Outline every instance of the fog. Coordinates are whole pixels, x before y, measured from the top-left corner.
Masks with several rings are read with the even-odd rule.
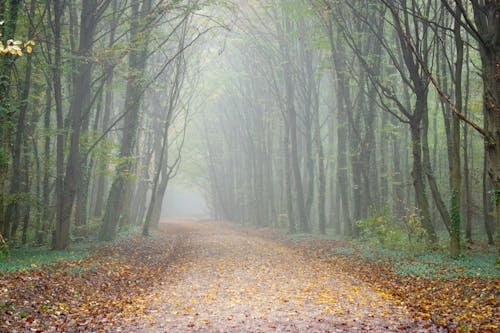
[[[68,248],[73,230],[113,241],[124,226],[138,226],[146,237],[162,218],[182,216],[211,217],[240,224],[281,228],[291,233],[332,232],[340,237],[360,239],[380,227],[401,242],[425,240],[434,244],[445,238],[457,256],[463,240],[484,237],[493,245],[495,229],[500,229],[500,150],[498,68],[500,49],[498,10],[493,1],[410,0],[406,1],[261,0],[243,1],[86,0],[82,1],[31,1],[29,8],[14,0],[0,8],[4,13],[29,11],[30,20],[16,14],[1,20],[2,41],[0,56],[10,60],[1,63],[0,92],[2,144],[0,148],[0,226],[3,237],[14,242],[49,244],[55,249]]]
[[[192,189],[189,189],[173,184],[168,187],[163,201],[161,213],[161,218],[164,219],[180,217],[186,217],[198,219],[208,219],[210,216],[210,212],[203,196],[200,192]]]
[[[497,332],[500,249],[500,0],[0,0],[0,332],[54,331],[255,332],[460,331]],[[145,327],[114,329],[120,325],[138,324],[143,318]],[[413,319],[425,326],[407,325]]]

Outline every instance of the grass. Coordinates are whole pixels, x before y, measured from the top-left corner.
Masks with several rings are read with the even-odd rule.
[[[442,253],[430,253],[417,256],[413,262],[398,262],[396,268],[396,272],[402,275],[408,275],[425,276],[431,279],[451,279],[463,277],[494,278],[500,278],[500,270],[496,264],[496,255],[488,253],[466,252],[456,259],[449,258],[449,255]]]
[[[420,249],[416,250],[400,249],[389,249],[368,242],[358,241],[353,241],[343,246],[333,246],[330,252],[331,256],[339,255],[350,256],[358,253],[365,258],[373,262],[385,263],[390,265],[395,269],[396,273],[405,276],[410,275],[420,277],[425,277],[431,279],[452,279],[466,277],[480,278],[485,279],[500,278],[500,268],[496,263],[497,257],[496,252],[491,250],[485,243],[484,240],[478,240],[474,249],[464,249],[459,258],[451,258],[448,252],[446,235],[441,236],[442,241],[432,249]],[[342,240],[341,236],[337,235],[332,232],[328,232],[325,236],[318,233],[305,233],[287,234],[288,239],[301,241],[314,239],[329,240]]]
[[[24,269],[28,270],[39,269],[42,264],[52,264],[78,260],[84,258],[88,255],[88,249],[91,244],[85,243],[82,244],[76,244],[67,250],[59,251],[53,251],[45,247],[35,248],[24,247],[22,248],[14,248],[10,250],[10,261],[4,257],[0,258],[0,273],[17,271],[18,270]]]
[[[309,233],[301,233],[287,234],[285,229],[281,232],[285,234],[286,234],[287,238],[294,240],[316,239],[327,240],[343,240],[342,236],[339,235],[332,231],[328,230],[327,230],[326,234],[320,234],[319,232]]]
[[[336,247],[332,249],[331,250],[331,254],[334,255],[338,255],[351,256],[355,254],[355,252],[354,248],[344,247]]]
[[[50,250],[48,246],[42,247],[30,247],[28,246],[10,249],[10,262],[6,256],[0,254],[0,273],[12,272],[24,269],[27,270],[35,270],[46,264],[54,264],[79,260],[89,256],[89,248],[92,246],[101,246],[109,244],[116,244],[127,240],[140,233],[141,228],[135,226],[131,226],[119,232],[114,240],[110,242],[104,242],[98,241],[96,237],[79,238],[80,242],[73,242],[67,250],[56,251]],[[70,273],[78,274],[82,272],[82,268],[77,267],[68,269]],[[160,238],[153,230],[152,232],[152,238]]]
[[[458,259],[451,258],[446,250],[434,250],[414,252],[415,251],[386,249],[364,243],[356,243],[363,257],[375,261],[386,263],[390,263],[395,269],[396,273],[404,276],[409,275],[424,277],[431,279],[451,279],[463,277],[492,278],[500,278],[500,270],[496,263],[497,257],[495,253],[485,252],[481,252],[477,250],[464,250]]]

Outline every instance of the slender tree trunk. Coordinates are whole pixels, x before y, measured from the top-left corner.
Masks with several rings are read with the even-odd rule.
[[[292,234],[297,232],[296,227],[296,222],[295,215],[293,207],[293,201],[292,182],[290,162],[290,130],[288,124],[288,122],[285,118],[285,127],[283,135],[284,135],[283,149],[285,160],[285,180],[286,184],[285,187],[286,192],[287,212],[289,224],[288,228],[290,233]]]
[[[274,156],[273,141],[273,132],[269,129],[273,128],[272,124],[268,124],[270,127],[266,129],[266,133],[265,158],[264,163],[266,163],[264,168],[266,189],[267,189],[267,200],[269,204],[269,210],[267,218],[271,223],[271,226],[275,226],[275,223],[277,219],[276,203],[275,194],[275,185],[273,157]]]
[[[139,124],[140,105],[143,94],[142,80],[145,72],[148,48],[146,47],[148,40],[140,33],[140,20],[150,13],[151,5],[151,0],[143,0],[141,10],[139,10],[139,3],[135,2],[131,3],[132,14],[130,44],[132,50],[129,54],[129,71],[126,90],[125,105],[124,129],[120,149],[120,157],[125,161],[117,167],[115,180],[113,182],[108,197],[104,217],[99,236],[100,240],[113,240],[116,236],[117,228],[120,217],[123,212],[125,195],[128,185],[129,180],[133,167],[133,163],[130,159],[133,153]]]
[[[293,80],[290,70],[289,59],[288,64],[284,66],[286,97],[286,107],[287,121],[289,125],[290,145],[290,161],[294,187],[296,194],[296,204],[299,221],[299,227],[301,232],[309,232],[309,228],[306,213],[304,197],[304,193],[300,168],[300,162],[298,152],[298,135],[297,116],[294,103],[295,97],[294,98],[295,90]]]
[[[360,110],[353,115],[352,111],[346,107],[343,111],[346,117],[348,138],[347,140],[348,146],[345,153],[349,158],[351,164],[352,194],[352,216],[353,220],[352,227],[352,236],[357,237],[357,231],[356,222],[361,220],[369,203],[365,201],[366,197],[364,193],[368,191],[367,185],[364,181],[363,170],[363,158],[361,134],[361,113],[365,113],[366,104],[364,101],[364,93],[360,87],[357,98],[359,99]],[[365,81],[364,74],[361,74],[361,82]],[[348,79],[346,74],[341,74],[347,82]],[[345,60],[345,53],[342,55],[343,63]],[[347,85],[343,90],[347,89]]]
[[[162,193],[165,194],[166,187],[168,180],[164,179],[168,177],[168,130],[170,124],[170,119],[167,118],[165,121],[165,126],[163,130],[162,142],[157,170],[155,173],[155,176],[153,180],[153,187],[151,191],[151,197],[146,216],[143,226],[142,232],[144,236],[149,236],[150,230],[149,230],[151,225],[157,222],[152,219],[156,217],[155,210],[157,210],[158,202],[160,207],[161,207],[163,197]],[[160,183],[160,177],[164,168],[166,172],[163,172],[163,176],[162,183],[165,183],[163,187]],[[164,163],[167,167],[165,168]]]
[[[24,182],[22,191],[26,197],[31,194],[31,182],[30,171],[31,167],[29,143],[28,139],[25,139],[24,149],[25,151],[23,160],[24,168],[23,166],[24,175],[23,173]],[[27,243],[28,229],[30,221],[31,205],[27,199],[23,205],[22,214],[23,212],[22,221],[22,232],[21,241],[24,246]]]
[[[77,65],[77,69],[73,85],[74,89],[70,107],[70,123],[71,129],[69,153],[66,166],[63,189],[64,195],[61,214],[58,218],[58,226],[60,223],[60,228],[56,228],[56,237],[57,241],[54,247],[56,249],[65,249],[69,244],[69,225],[75,198],[82,181],[82,157],[80,151],[80,143],[82,130],[88,130],[88,122],[90,110],[90,101],[92,77],[92,62],[85,59],[90,56],[94,42],[94,33],[99,19],[98,15],[98,2],[95,0],[89,0],[82,3],[78,55],[82,58]]]
[[[334,82],[336,82],[337,129],[337,156],[338,160],[337,171],[337,186],[340,196],[343,218],[342,223],[344,236],[352,236],[353,230],[350,214],[348,188],[347,157],[348,153],[347,146],[347,112],[351,111],[351,103],[349,89],[349,80],[347,76],[347,70],[345,64],[345,58],[341,49],[337,47],[338,43],[334,35],[332,18],[328,23],[328,34],[331,53],[336,75]]]
[[[9,172],[9,163],[8,163],[11,147],[11,129],[12,117],[16,111],[11,104],[9,98],[11,83],[11,76],[14,65],[15,58],[9,55],[3,55],[0,60],[0,137],[1,141],[0,150],[0,232],[6,240],[10,237],[11,221],[8,210],[6,217],[5,207],[5,203],[6,184]],[[2,42],[5,46],[8,39],[13,39],[17,26],[17,18],[22,1],[18,0],[10,0],[7,8],[5,0],[0,5],[0,19],[3,23],[0,30]],[[14,210],[18,213],[18,207]]]
[[[470,169],[469,154],[470,152],[473,157],[472,144],[469,140],[469,135],[468,137],[469,130],[468,126],[464,126],[463,142],[464,176],[465,206],[465,225],[466,223],[465,231],[466,235],[465,236],[468,242],[472,242],[472,227],[473,201]],[[466,65],[465,74],[466,72],[465,87],[464,114],[467,118],[469,115],[469,107],[470,85],[470,53],[469,48],[466,48],[465,65]]]
[[[300,165],[298,153],[298,142],[297,133],[298,135],[296,112],[293,103],[293,88],[289,87],[287,89],[291,95],[288,95],[287,100],[289,97],[287,109],[290,124],[291,150],[291,168],[294,181],[294,185],[296,192],[296,201],[299,219],[300,232],[309,232],[310,230],[306,214],[304,195],[301,172],[300,171]],[[292,84],[289,81],[287,85]]]
[[[83,226],[87,224],[89,213],[94,211],[91,210],[93,198],[93,189],[95,186],[95,177],[93,177],[96,161],[94,157],[87,154],[82,157],[81,166],[82,172],[81,183],[78,190],[75,211],[75,224],[78,226]],[[102,91],[98,91],[96,97],[97,100],[93,126],[92,127],[92,133],[97,133],[100,125],[100,121],[103,107],[103,95]],[[86,123],[83,127],[88,129],[90,124]],[[87,122],[89,122],[89,117],[87,117]],[[106,76],[102,79],[106,80]]]
[[[460,253],[461,241],[461,180],[460,139],[460,120],[457,115],[453,114],[451,127],[452,159],[450,162],[450,188],[451,192],[450,213],[451,220],[450,231],[450,252],[453,257],[457,257]],[[457,51],[455,69],[455,101],[457,109],[461,112],[463,107],[462,94],[462,82],[463,52],[463,42],[461,36],[461,28],[460,23],[457,19],[455,22],[454,35],[455,44]]]
[[[52,249],[63,249],[67,247],[69,243],[69,224],[65,223],[63,216],[64,193],[63,189],[64,179],[64,135],[63,133],[64,125],[62,105],[62,94],[61,73],[62,69],[61,52],[61,20],[63,12],[63,8],[60,0],[54,0],[53,4],[54,20],[54,58],[53,73],[54,95],[56,114],[56,123],[58,132],[56,140],[56,218],[56,226],[52,240]]]
[[[482,190],[483,204],[483,215],[485,231],[488,239],[488,244],[493,245],[494,241],[495,224],[492,214],[494,214],[493,210],[493,206],[491,203],[491,194],[492,190],[491,179],[488,174],[487,170],[487,158],[485,153],[483,160],[483,169],[482,180],[483,186]]]
[[[389,115],[385,112],[381,115],[380,126],[381,129],[380,134],[380,157],[379,159],[380,163],[380,167],[378,175],[379,179],[378,181],[380,185],[380,199],[379,201],[381,206],[390,204],[389,197],[389,184],[394,183],[394,174],[390,177],[389,167],[389,163],[387,162],[390,158],[389,152],[390,136],[387,130],[388,124],[388,120]],[[393,201],[395,201],[402,198],[393,197]],[[394,210],[395,215],[398,216],[397,210]]]
[[[493,194],[492,196],[496,218],[497,232],[497,249],[500,262],[500,21],[498,18],[498,1],[488,1],[480,2],[474,1],[472,4],[474,14],[474,18],[479,36],[479,51],[482,65],[483,99],[484,129],[488,136],[485,139],[485,151],[487,171],[490,177],[493,188]]]
[[[15,140],[12,151],[13,160],[12,167],[13,170],[10,185],[10,195],[15,196],[20,194],[22,180],[23,176],[20,172],[16,172],[16,170],[21,170],[21,153],[24,148],[23,142],[27,139],[25,137],[26,119],[29,104],[28,100],[30,93],[31,85],[32,63],[32,55],[28,53],[27,58],[26,68],[21,97],[21,105],[19,110],[19,114],[17,122]],[[10,221],[12,230],[16,230],[21,218],[20,213],[21,206],[22,206],[20,198],[15,198],[7,208],[6,215],[6,219]],[[32,0],[30,7],[30,15],[33,16],[34,14],[36,2]],[[30,27],[28,35],[30,40],[33,36],[33,28]],[[10,235],[15,237],[15,232]]]
[[[335,159],[335,145],[336,127],[335,129],[336,120],[334,116],[334,112],[332,111],[329,116],[328,127],[328,160],[327,167],[328,165],[329,188],[329,205],[328,214],[329,224],[333,226],[335,231],[336,236],[341,234],[341,222],[340,212],[339,197],[338,192],[334,189],[336,189],[336,163],[334,163]]]
[[[484,107],[485,125],[487,133],[491,133],[491,137],[486,139],[485,147],[487,162],[487,170],[492,182],[493,192],[492,196],[496,218],[498,255],[500,256],[500,115],[500,36],[499,39],[496,52],[482,50],[482,54],[484,91]]]
[[[421,226],[427,231],[428,239],[432,242],[436,242],[436,237],[433,225],[430,219],[429,203],[428,202],[425,188],[424,177],[424,171],[422,163],[422,135],[420,125],[420,121],[413,121],[410,123],[411,129],[411,137],[413,161],[412,173],[417,207],[419,209],[421,217]]]
[[[318,216],[319,230],[320,234],[326,234],[326,186],[325,163],[324,151],[322,139],[321,134],[321,128],[319,119],[320,115],[318,110],[314,117],[315,121],[315,140],[317,149],[318,167]]]
[[[392,152],[393,172],[392,191],[394,198],[394,202],[393,207],[397,217],[400,218],[404,215],[404,206],[406,201],[404,188],[403,181],[403,177],[401,165],[401,158],[408,164],[407,160],[408,160],[407,156],[401,156],[400,141],[398,133],[394,132],[392,135]],[[397,120],[393,117],[392,122],[393,126],[397,126]],[[408,170],[409,168],[405,169]]]
[[[104,110],[102,122],[102,128],[104,132],[109,127],[113,108],[113,95],[114,73],[114,67],[111,63],[104,65],[103,75],[106,79],[104,90]],[[108,185],[108,178],[102,171],[97,177],[94,202],[93,205],[93,217],[97,218],[101,218],[104,207],[105,195]],[[112,48],[115,43],[115,38],[118,21],[118,17],[117,13],[118,9],[118,0],[112,0],[112,18],[109,29],[110,29],[108,47]],[[105,170],[108,166],[105,160],[100,167],[100,169]]]

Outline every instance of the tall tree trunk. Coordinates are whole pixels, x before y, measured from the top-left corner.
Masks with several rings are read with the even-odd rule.
[[[288,122],[285,118],[285,127],[283,135],[284,135],[283,149],[285,162],[285,181],[286,201],[287,205],[288,225],[288,232],[292,234],[296,232],[296,220],[294,211],[292,186],[292,182],[290,162],[290,131]]]
[[[24,148],[25,135],[26,119],[29,104],[28,100],[30,93],[31,85],[32,63],[32,58],[31,54],[27,54],[27,59],[25,75],[21,96],[19,114],[16,126],[16,131],[15,140],[12,151],[12,157],[13,161],[12,166],[13,170],[10,185],[10,195],[15,196],[19,196],[21,189],[21,185],[23,176],[21,172],[16,172],[16,170],[21,170],[21,153]],[[20,209],[22,205],[19,197],[13,200],[7,207],[6,215],[6,219],[10,221],[12,230],[16,230],[20,220]],[[30,7],[30,15],[33,17],[35,10],[36,1],[32,0]],[[29,34],[29,39],[33,38],[33,29],[30,25],[28,36]],[[11,232],[13,238],[16,234]]]
[[[287,89],[287,112],[290,125],[291,161],[291,168],[294,182],[293,182],[296,192],[296,201],[298,213],[300,231],[306,233],[310,231],[309,225],[306,214],[306,209],[304,199],[304,195],[301,172],[300,171],[300,163],[298,153],[298,138],[297,117],[294,104],[293,91],[293,86],[291,81],[291,77],[288,77],[286,83]]]
[[[43,175],[42,186],[42,200],[41,198],[42,212],[41,220],[42,224],[41,229],[38,233],[37,241],[40,245],[48,237],[50,216],[53,215],[53,209],[50,209],[50,204],[51,192],[50,185],[51,169],[50,165],[51,147],[51,138],[46,134],[44,141]],[[52,87],[48,86],[46,90],[46,103],[44,113],[44,124],[43,126],[45,134],[50,130],[52,102]]]
[[[392,193],[394,200],[393,209],[399,219],[404,215],[404,207],[406,199],[410,199],[405,196],[403,181],[403,177],[401,165],[401,159],[405,160],[405,164],[409,164],[407,154],[404,154],[407,156],[401,156],[400,141],[401,141],[397,132],[395,131],[391,134],[392,146],[392,158],[393,170]],[[392,118],[392,122],[393,126],[396,126],[397,122],[396,118]],[[410,169],[408,167],[406,170]]]
[[[317,152],[318,166],[318,218],[319,230],[320,234],[326,234],[326,188],[325,161],[323,144],[321,134],[321,130],[319,110],[318,109],[314,117],[315,121],[315,140]]]
[[[428,235],[428,239],[432,242],[435,242],[436,238],[434,228],[430,219],[430,211],[425,188],[424,177],[424,171],[422,163],[422,135],[420,125],[421,121],[414,121],[410,123],[411,129],[411,138],[413,161],[412,173],[417,207],[420,211],[421,219],[421,225],[426,231]]]
[[[335,125],[336,121],[333,112],[329,115],[328,128],[328,160],[327,167],[328,165],[329,188],[329,205],[328,214],[329,224],[333,225],[336,235],[340,235],[341,231],[341,224],[339,198],[337,191],[335,191],[336,187],[335,185],[336,179],[335,175],[336,167],[334,162],[335,152],[335,138],[336,132]]]
[[[347,140],[348,146],[345,153],[349,158],[351,163],[352,195],[352,216],[353,220],[352,227],[352,236],[357,237],[357,231],[356,222],[361,220],[364,214],[365,209],[369,203],[364,201],[366,197],[363,193],[370,190],[365,188],[366,184],[363,178],[363,158],[361,136],[361,113],[366,112],[365,108],[363,88],[359,89],[357,98],[359,99],[360,110],[353,115],[351,109],[345,108],[343,111],[346,117],[347,125]],[[346,74],[341,74],[344,76],[344,80],[348,80],[348,79]],[[345,53],[342,56],[344,62]],[[363,74],[361,81],[364,81]]]
[[[146,46],[149,40],[143,36],[140,22],[150,13],[151,5],[151,0],[143,0],[141,8],[139,8],[139,2],[134,2],[131,4],[132,16],[130,35],[130,47],[132,51],[129,54],[129,66],[124,110],[125,114],[124,121],[124,126],[120,149],[120,158],[124,160],[117,168],[116,172],[116,176],[113,182],[107,199],[105,212],[99,235],[100,240],[113,240],[116,236],[117,228],[124,206],[125,192],[126,192],[133,166],[131,159],[134,149],[139,122],[140,105],[143,94],[142,82],[146,66],[148,48]]]
[[[266,135],[265,152],[264,163],[266,163],[264,167],[264,171],[266,190],[267,195],[266,199],[269,205],[267,220],[271,223],[271,226],[275,226],[277,218],[276,204],[275,193],[275,180],[273,158],[273,131],[269,130],[274,127],[272,124],[268,124],[269,128],[266,129]]]
[[[465,236],[468,242],[472,242],[473,199],[471,181],[469,154],[470,153],[473,157],[472,144],[469,140],[469,130],[468,126],[464,126],[463,137],[463,153],[464,167],[463,171],[464,175],[463,177],[464,181],[465,200]],[[466,73],[465,84],[464,116],[469,117],[469,107],[470,85],[470,53],[469,48],[466,48],[465,63],[466,67],[465,72]],[[467,38],[466,43],[470,42]],[[474,168],[473,163],[471,168]]]
[[[88,215],[92,201],[92,188],[95,187],[95,183],[92,179],[93,170],[95,165],[95,159],[86,155],[82,159],[82,165],[81,167],[82,171],[81,184],[78,191],[75,212],[75,224],[78,226],[83,226],[87,224]],[[97,133],[99,128],[101,115],[103,106],[103,96],[102,91],[99,91],[96,96],[97,100],[96,110],[94,119],[94,123],[92,127],[92,133]]]
[[[453,114],[451,127],[452,159],[450,162],[450,189],[451,193],[450,210],[450,253],[453,257],[457,257],[460,253],[461,223],[461,180],[460,139],[460,120],[456,114]],[[460,22],[456,19],[454,30],[454,37],[457,53],[455,67],[455,101],[457,110],[461,112],[463,107],[462,94],[462,71],[464,54]]]
[[[493,199],[496,217],[498,255],[500,258],[500,24],[498,20],[497,14],[492,14],[493,20],[497,20],[497,22],[489,22],[497,27],[495,45],[490,49],[480,48],[481,54],[483,78],[484,100],[484,110],[485,128],[490,137],[486,138],[485,147],[488,173],[492,181],[493,189]]]
[[[80,143],[82,130],[88,130],[92,76],[92,62],[87,59],[91,54],[94,42],[94,37],[96,26],[99,20],[99,14],[103,7],[98,7],[99,2],[96,0],[83,1],[81,13],[78,54],[81,58],[78,64],[76,65],[77,69],[73,84],[73,96],[71,100],[70,111],[70,124],[71,128],[69,153],[66,165],[63,190],[64,194],[61,216],[58,217],[58,224],[59,228],[56,228],[56,240],[55,249],[65,249],[69,244],[69,228],[72,211],[74,204],[75,198],[82,181],[82,157],[80,151]],[[103,3],[109,3],[109,1]]]
[[[328,23],[328,34],[330,45],[330,50],[332,54],[332,60],[334,65],[336,76],[334,81],[336,82],[337,124],[337,155],[338,159],[337,172],[337,187],[340,194],[340,199],[342,208],[343,220],[341,224],[343,225],[343,234],[346,236],[352,236],[353,230],[350,214],[348,188],[347,157],[348,153],[347,146],[347,113],[351,111],[351,102],[349,88],[349,79],[347,76],[346,60],[341,48],[337,47],[339,41],[335,39],[332,18]]]
[[[390,177],[389,167],[389,163],[386,161],[390,159],[389,151],[390,137],[387,129],[388,127],[388,120],[389,115],[385,112],[381,115],[380,126],[381,129],[380,134],[380,157],[379,159],[380,163],[380,167],[378,175],[379,179],[378,181],[380,185],[380,199],[379,201],[381,206],[385,205],[389,205],[389,184],[394,183],[394,173]],[[393,201],[400,200],[400,197],[393,197]],[[398,216],[397,210],[394,210],[395,215]]]
[[[161,149],[158,163],[153,182],[153,187],[151,191],[151,197],[143,227],[142,232],[144,236],[149,236],[150,230],[150,226],[157,222],[152,219],[156,217],[154,213],[158,210],[158,204],[161,208],[163,197],[162,192],[164,195],[168,181],[168,158],[168,136],[171,118],[167,117],[163,131]],[[163,174],[162,184],[160,184],[160,176]],[[170,111],[168,115],[172,115]]]
[[[55,191],[56,199],[56,224],[52,240],[52,249],[63,249],[67,247],[69,243],[69,224],[65,223],[63,216],[63,211],[64,193],[63,189],[64,179],[64,133],[63,135],[64,123],[62,105],[62,91],[61,74],[62,70],[61,49],[61,20],[64,10],[60,0],[54,0],[53,4],[54,20],[53,26],[54,28],[54,56],[53,73],[54,95],[56,114],[56,124],[58,132],[56,140],[56,187]]]
[[[487,157],[485,152],[483,159],[483,166],[482,181],[483,185],[482,189],[483,209],[483,215],[485,231],[488,239],[488,244],[493,245],[494,241],[495,224],[492,214],[494,214],[492,202],[491,198],[492,188],[491,179],[488,174],[487,161]]]
[[[24,152],[23,171],[23,187],[22,191],[26,197],[30,195],[31,185],[30,171],[31,165],[30,156],[29,141],[26,137],[24,145],[25,154]],[[30,221],[31,205],[27,199],[22,206],[23,207],[22,211],[23,215],[21,219],[22,221],[22,231],[21,242],[24,246],[27,243],[28,229]]]
[[[15,112],[9,100],[9,96],[11,84],[11,76],[14,65],[15,58],[10,55],[5,55],[0,58],[0,139],[1,143],[0,148],[0,231],[5,239],[8,239],[11,228],[11,220],[5,213],[5,203],[6,205],[5,194],[7,192],[5,187],[9,172],[9,158],[11,146],[11,126],[12,118]],[[9,0],[6,7],[7,1],[1,1],[0,6],[0,19],[3,23],[0,30],[2,42],[5,46],[8,39],[13,39],[16,31],[18,14],[22,1],[18,0]]]
[[[102,122],[102,130],[105,131],[109,127],[113,108],[113,97],[114,69],[114,65],[110,64],[105,64],[104,67],[103,74],[106,79],[104,90],[104,110]],[[92,207],[93,207],[92,217],[101,218],[104,207],[105,195],[108,185],[108,177],[102,172],[97,176],[97,180],[95,184],[95,194]],[[115,38],[118,21],[118,0],[112,0],[111,8],[112,14],[112,18],[109,29],[110,29],[108,47],[111,48],[115,43]],[[105,161],[100,166],[103,171],[107,168],[107,161]]]

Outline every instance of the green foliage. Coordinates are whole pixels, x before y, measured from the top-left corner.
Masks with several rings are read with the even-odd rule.
[[[0,55],[4,56],[6,55],[23,56],[23,48],[27,54],[32,53],[32,48],[35,44],[34,40],[30,40],[23,43],[22,41],[12,39],[8,39],[10,40],[4,41],[0,40]],[[0,21],[0,25],[4,25],[4,21]],[[2,35],[0,32],[0,38]]]
[[[90,219],[86,224],[78,226],[77,225],[73,226],[71,233],[72,242],[77,242],[86,241],[91,239],[97,235],[102,222],[100,219]]]
[[[288,238],[292,240],[306,240],[311,239],[330,240],[342,240],[343,238],[342,236],[337,234],[333,232],[328,232],[325,234],[321,234],[316,232],[314,233],[299,233],[287,234],[287,238]],[[282,229],[286,229],[286,226],[285,228]]]
[[[91,152],[91,156],[97,161],[96,170],[96,174],[102,174],[109,175],[113,174],[113,169],[108,166],[116,166],[122,163],[122,161],[119,156],[119,144],[118,144],[111,140],[103,139],[93,148]],[[81,140],[81,150],[86,151],[99,139],[102,133],[96,132],[89,132],[82,135]]]
[[[114,241],[113,242],[117,244],[117,243],[131,239],[142,232],[142,227],[143,226],[139,225],[126,224],[126,225],[120,227],[120,229]],[[153,240],[156,236],[152,236]]]
[[[7,155],[3,146],[0,146],[0,166],[3,165],[4,165],[8,162],[8,158]]]
[[[334,255],[339,255],[350,256],[354,255],[354,249],[349,247],[334,247],[333,249],[332,247],[331,254]]]
[[[36,205],[36,196],[31,193],[17,193],[13,194],[4,194],[5,202],[8,205],[14,203],[23,203],[32,205]]]
[[[362,256],[377,264],[389,264],[397,274],[404,276],[410,276],[423,277],[431,280],[444,279],[476,278],[485,279],[500,278],[500,270],[495,264],[496,257],[495,253],[487,253],[471,251],[463,253],[457,258],[451,258],[445,245],[441,250],[431,251],[427,249],[417,254],[411,250],[401,250],[387,249],[380,247],[375,247],[366,243],[360,245],[359,249]]]
[[[416,209],[411,210],[401,219],[397,219],[391,212],[389,206],[385,206],[379,211],[374,213],[366,219],[357,221],[356,224],[360,231],[362,239],[369,243],[389,249],[402,249],[421,250],[425,244],[422,239],[425,239],[425,231],[421,226],[420,216],[417,213]]]
[[[301,240],[310,239],[314,238],[312,234],[308,233],[295,233],[293,234],[288,234],[287,237],[292,240]]]
[[[475,277],[488,279],[500,277],[500,270],[495,265],[496,256],[494,254],[474,253],[463,254],[457,259],[453,259],[448,255],[444,253],[425,253],[409,260],[398,262],[396,265],[396,272],[401,275],[405,275],[424,276],[430,279],[450,279],[468,277]]]
[[[1,233],[0,234],[0,260],[4,259],[5,257],[9,262],[10,260],[10,250],[8,244],[3,237]]]
[[[77,247],[73,247],[69,250],[61,251],[53,251],[46,248],[22,248],[12,249],[10,252],[10,261],[6,258],[0,257],[0,272],[9,272],[24,269],[28,270],[39,269],[42,264],[50,264],[78,260],[87,256],[87,250],[88,244],[85,244]]]
[[[379,212],[373,214],[367,218],[356,222],[356,224],[360,231],[362,239],[368,242],[376,244],[381,246],[391,248],[399,248],[402,243],[402,234],[394,229],[395,222],[387,206]]]
[[[404,225],[404,229],[408,238],[410,249],[420,249],[422,250],[425,245],[423,240],[427,239],[427,234],[426,230],[422,226],[422,219],[416,206],[411,208],[406,208],[406,215],[402,216],[401,220]]]

